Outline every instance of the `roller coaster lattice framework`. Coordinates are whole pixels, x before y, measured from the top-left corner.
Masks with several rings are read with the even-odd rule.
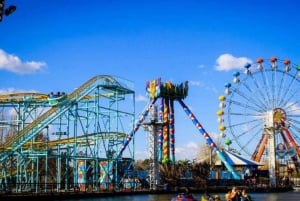
[[[1,114],[0,123],[0,169],[1,173],[0,180],[0,191],[13,190],[17,192],[29,190],[36,192],[46,192],[50,190],[66,190],[76,187],[84,189],[88,187],[107,189],[114,185],[133,168],[134,157],[134,142],[128,145],[126,151],[121,148],[128,137],[126,129],[133,128],[135,112],[133,83],[127,80],[107,75],[100,75],[92,78],[70,94],[62,93],[57,94],[25,93],[0,94],[0,101]],[[116,167],[119,171],[113,171]]]

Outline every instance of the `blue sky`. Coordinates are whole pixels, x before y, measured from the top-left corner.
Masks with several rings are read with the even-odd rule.
[[[233,69],[242,68],[245,62],[255,61],[259,57],[268,59],[273,56],[284,59],[288,58],[295,63],[299,62],[299,3],[295,0],[286,1],[274,0],[261,1],[257,0],[233,1],[218,0],[152,1],[91,0],[87,1],[71,0],[6,0],[6,7],[13,4],[17,6],[17,10],[9,16],[5,16],[0,25],[0,92],[5,94],[9,91],[34,91],[45,93],[52,91],[62,91],[71,92],[76,88],[95,75],[107,74],[124,78],[134,82],[136,94],[136,109],[137,115],[141,112],[147,103],[145,88],[145,82],[161,77],[163,82],[168,81],[175,83],[189,81],[189,95],[184,101],[191,109],[208,133],[215,137],[219,133],[216,112],[218,108],[218,96],[222,94],[224,89],[224,83],[230,81]],[[204,139],[177,103],[175,116],[176,154],[177,159],[186,158],[191,159],[195,158],[195,150],[199,144],[205,144]],[[144,156],[146,140],[144,131],[140,129],[136,135],[136,159]]]

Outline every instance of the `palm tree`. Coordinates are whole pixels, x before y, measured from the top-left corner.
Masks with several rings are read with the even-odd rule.
[[[191,173],[193,182],[196,186],[192,186],[198,189],[202,189],[206,187],[206,184],[209,177],[210,167],[209,163],[205,162],[201,163],[192,163],[188,160],[184,160],[184,161],[181,160],[174,164],[169,163],[161,164],[160,167],[160,171],[161,183],[166,184],[167,184],[172,188],[177,188],[181,180],[186,174],[187,173]]]
[[[195,183],[195,187],[198,188],[202,189],[206,188],[207,184],[207,180],[209,179],[210,167],[209,163],[205,162],[201,163],[193,163],[192,166],[191,170],[194,183]]]
[[[161,183],[166,184],[168,184],[170,188],[175,188],[179,182],[181,177],[182,177],[182,169],[178,164],[166,163],[165,163],[160,165],[160,171]]]

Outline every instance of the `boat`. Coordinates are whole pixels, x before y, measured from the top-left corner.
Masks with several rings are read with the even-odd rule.
[[[189,194],[185,193],[179,193],[177,196],[172,198],[171,201],[196,201],[198,200],[194,198],[193,195],[188,193]]]
[[[294,185],[293,188],[294,191],[300,191],[300,185]]]

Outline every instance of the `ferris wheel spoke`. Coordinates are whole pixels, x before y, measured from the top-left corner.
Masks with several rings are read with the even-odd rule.
[[[275,67],[275,70],[272,71],[272,108],[275,108],[277,100],[276,98],[277,90],[276,91],[277,87],[276,88],[277,84],[277,71]]]
[[[250,117],[258,119],[258,118],[262,118],[266,116],[262,114],[247,113],[243,112],[244,113],[234,112],[230,112],[227,114],[234,116],[239,116],[243,117],[244,116],[248,116],[250,119]]]
[[[295,124],[299,125],[298,124],[300,125],[300,121],[299,121],[294,118],[289,117],[287,120],[290,124],[297,125]],[[292,117],[296,117],[299,118],[299,115],[295,115]]]
[[[231,124],[229,128],[233,128],[239,126],[247,125],[251,123],[259,121],[259,122],[262,120],[256,119],[253,120],[249,121],[251,120],[240,122],[241,123]]]
[[[283,107],[286,105],[288,105],[289,101],[290,103],[293,98],[294,97],[300,94],[300,89],[299,89],[292,94],[281,104],[279,105]]]
[[[297,92],[293,92],[293,94],[290,90],[286,90],[285,94],[285,98],[282,98],[278,104],[278,107],[284,107],[294,96]],[[289,94],[289,98],[288,96]]]
[[[300,138],[297,134],[296,136],[294,133],[299,133],[300,132],[300,128],[299,127],[295,127],[294,129],[294,126],[291,130],[290,128],[292,135],[293,133],[294,135],[293,136],[298,145],[300,144]]]
[[[293,120],[289,122],[289,124],[288,129],[294,132],[291,133],[296,133],[296,134],[300,133],[300,122],[295,120]],[[299,135],[295,135],[299,140],[300,138],[297,136]],[[300,141],[300,140],[298,141],[299,143]]]
[[[261,133],[260,130],[261,129],[257,130],[258,127],[259,129],[260,124],[255,124],[257,125],[254,125],[238,135],[235,135],[235,139],[234,141],[239,145],[240,149],[244,151],[247,155],[252,155],[250,148],[251,146],[248,145],[252,144],[254,146],[256,146],[252,143],[256,143],[255,142],[258,137],[256,136]],[[249,132],[253,134],[254,135],[249,136]]]
[[[268,99],[267,104],[268,105],[272,104],[271,103],[271,100],[270,99],[271,95],[269,83],[268,78],[267,80],[266,70],[259,71],[262,73],[260,73],[262,77],[263,83],[265,87],[266,91],[265,91],[267,95],[267,101]]]
[[[276,72],[277,72],[276,75],[275,81],[276,79],[276,85],[274,86],[275,94],[275,103],[274,107],[277,106],[278,108],[279,103],[284,99],[284,95],[283,97],[282,94],[285,89],[286,78],[287,79],[288,79],[287,74],[287,72],[277,69]],[[278,80],[279,82],[279,83],[277,82]]]
[[[281,102],[280,100],[279,106],[284,106],[290,101],[299,93],[300,93],[300,89],[298,88],[295,92],[291,93],[290,93],[292,90],[293,83],[295,82],[296,78],[294,75],[293,78],[290,83],[285,93],[286,95],[288,94],[289,96],[284,99],[283,98]]]
[[[239,134],[235,134],[235,137],[238,138],[245,136],[245,135],[254,130],[261,127],[261,125],[259,121],[258,123],[251,126],[250,126],[245,122],[243,123],[238,124],[241,125],[247,125],[247,127],[243,129],[245,129],[245,130]],[[235,127],[235,125],[234,125],[229,128],[231,128]]]
[[[285,111],[291,114],[300,114],[300,107],[298,103],[300,103],[300,100],[296,100],[295,102],[288,104],[284,107],[282,107]]]
[[[239,106],[242,108],[247,108],[253,110],[251,111],[259,112],[261,108],[257,108],[253,106],[248,105],[238,101],[231,100],[229,103],[229,104]]]
[[[266,108],[266,104],[267,100],[268,100],[268,96],[265,96],[263,90],[262,92],[263,88],[263,86],[262,88],[260,81],[259,83],[258,79],[256,79],[254,75],[251,73],[250,75],[252,79],[253,80],[257,90],[260,96],[259,97],[263,99],[261,100],[260,98],[260,104],[265,106],[264,108]],[[253,94],[255,94],[254,92]]]
[[[286,81],[287,77],[286,79],[287,73],[285,72],[283,72],[283,76],[281,78],[280,82],[279,89],[277,97],[278,103],[277,101],[277,105],[281,105],[279,104],[283,101],[281,100],[284,100],[284,96],[283,98],[282,96],[285,86]]]
[[[257,130],[251,138],[248,139],[250,140],[248,140],[243,144],[245,145],[240,148],[243,150],[245,150],[251,142],[255,141],[258,137],[259,136],[263,135],[262,134],[261,130]]]
[[[244,93],[237,89],[236,87],[236,91],[238,94],[239,92],[241,96],[245,97],[249,97],[250,96],[246,94],[250,94],[252,95],[256,94],[256,90],[258,93],[258,95],[254,96],[256,97],[251,96],[247,99],[249,100],[250,98],[250,102],[258,106],[259,107],[264,108],[265,105],[266,107],[266,98],[263,94],[260,87],[258,82],[257,79],[256,80],[251,72],[248,76],[247,74],[247,78],[251,78],[252,79],[255,86],[255,89],[251,89],[254,87],[249,86],[246,81],[248,79],[243,80],[240,84],[245,87],[248,91],[248,93],[246,92]]]
[[[300,121],[292,119],[292,120],[289,121],[290,125],[289,124],[290,129],[296,129],[294,130],[298,132],[295,133],[299,133],[300,131]],[[299,128],[298,126],[299,124]]]
[[[255,99],[255,98],[248,95],[247,95],[239,90],[238,89],[234,89],[233,91],[245,100],[248,102],[246,103],[250,103],[257,107],[257,108],[254,107],[247,104],[241,103],[240,101],[230,100],[230,103],[234,103],[243,107],[251,108],[255,111],[258,111],[263,110],[263,106],[260,105]]]

